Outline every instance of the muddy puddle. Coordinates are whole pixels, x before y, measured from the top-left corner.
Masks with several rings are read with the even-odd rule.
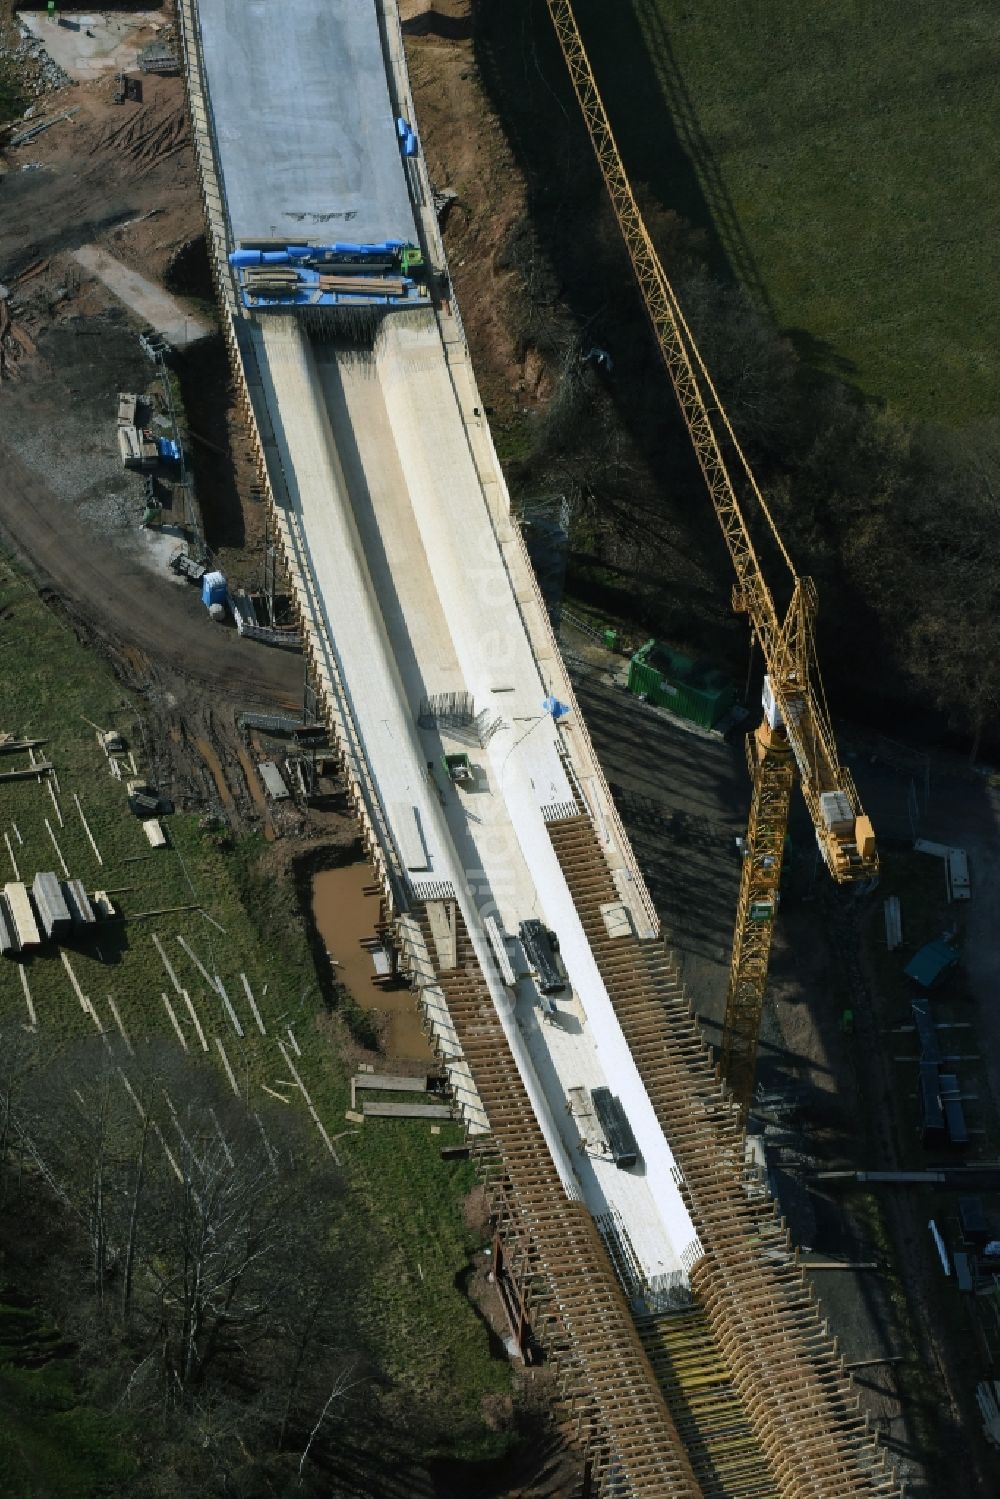
[[[371,953],[361,944],[375,939],[379,912],[379,896],[365,891],[374,885],[373,871],[367,863],[354,863],[316,872],[312,885],[312,907],[316,926],[335,967],[336,976],[360,1007],[378,1017],[387,1057],[403,1060],[432,1061],[434,1057],[422,1030],[415,998],[410,989],[381,990],[370,982],[376,971]]]

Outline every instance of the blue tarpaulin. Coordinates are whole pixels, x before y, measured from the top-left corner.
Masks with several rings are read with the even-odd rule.
[[[543,701],[543,709],[547,713],[556,721],[567,715],[570,711],[569,706],[563,703],[554,696],[548,696]]]
[[[406,119],[401,116],[396,119],[396,127],[402,153],[405,157],[413,157],[417,155],[418,149],[418,141],[415,131]]]
[[[257,267],[273,265],[285,265],[296,261],[319,265],[335,262],[337,257],[349,256],[360,259],[372,259],[395,255],[407,246],[407,242],[400,240],[387,240],[377,243],[334,242],[328,245],[291,245],[270,249],[240,247],[229,254],[229,263],[236,267]]]

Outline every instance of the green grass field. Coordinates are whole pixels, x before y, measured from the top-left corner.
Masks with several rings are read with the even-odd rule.
[[[1000,201],[996,188],[996,122],[1000,109],[1000,14],[985,0],[886,0],[875,6],[840,0],[796,6],[776,0],[719,0],[713,5],[680,5],[677,0],[631,0],[620,8],[595,0],[577,0],[578,17],[631,174],[708,235],[710,257],[742,280],[808,360],[913,415],[959,426],[994,415],[997,376]]]
[[[57,768],[62,826],[44,783],[0,783],[0,885],[18,875],[30,883],[38,870],[62,871],[46,818],[71,875],[112,892],[123,919],[104,922],[94,940],[66,948],[73,974],[106,1030],[115,1031],[111,995],[137,1055],[148,1037],[176,1039],[161,997],[166,992],[187,1040],[190,1066],[222,1065],[215,1038],[220,1037],[242,1096],[263,1101],[259,1087],[290,1075],[277,1043],[291,1024],[302,1055],[292,1058],[344,1163],[349,1195],[346,1227],[369,1279],[362,1315],[379,1361],[405,1399],[430,1402],[449,1415],[453,1441],[448,1456],[476,1459],[501,1452],[506,1442],[481,1423],[482,1396],[510,1391],[510,1367],[492,1356],[486,1330],[456,1282],[478,1245],[463,1222],[460,1203],[475,1181],[468,1163],[441,1162],[440,1146],[462,1140],[459,1126],[446,1125],[433,1137],[425,1124],[393,1120],[352,1132],[343,1117],[349,1102],[347,1067],[331,1033],[291,882],[277,883],[259,867],[266,846],[258,834],[245,834],[229,849],[192,814],[165,818],[171,847],[153,853],[127,805],[125,786],[112,777],[89,720],[124,731],[143,766],[136,710],[105,663],[79,643],[59,613],[46,606],[27,580],[0,555],[0,731],[47,740],[41,751]],[[26,976],[45,1056],[95,1032],[57,950],[48,946],[22,964],[0,961],[0,1029],[27,1024],[29,1016],[18,967]],[[20,1422],[33,1420],[24,1377],[0,1389],[0,1453],[18,1448]],[[240,1040],[222,1006],[176,939],[183,935],[210,974],[219,974],[245,1031]],[[155,934],[197,1011],[209,1049],[207,1056],[153,941]],[[247,974],[268,1035],[256,1029],[241,980]],[[104,862],[99,865],[85,832],[73,795],[77,794]],[[137,921],[140,913],[197,904],[206,911],[186,910]],[[26,762],[20,753],[0,758],[4,771]],[[45,1493],[78,1493],[52,1485]],[[289,1108],[304,1108],[293,1092]]]
[[[3,1474],[3,1492],[12,1499],[87,1499],[109,1492],[108,1483],[127,1479],[135,1468],[119,1422],[78,1402],[71,1364],[59,1354],[57,1332],[46,1327],[34,1308],[8,1303],[0,1293],[0,1470]]]

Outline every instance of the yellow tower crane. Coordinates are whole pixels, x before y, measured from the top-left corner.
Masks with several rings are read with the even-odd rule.
[[[818,668],[814,635],[817,601],[813,582],[797,575],[766,500],[755,479],[651,239],[630,185],[569,0],[546,1],[654,333],[737,574],[732,597],[735,611],[746,613],[765,662],[764,720],[747,742],[752,798],[740,887],[722,1041],[721,1070],[743,1110],[751,1096],[791,794],[796,768],[824,862],[837,882],[871,879],[878,870],[872,822],[864,815],[850,771],[840,764]],[[779,615],[756,552],[724,451],[731,454],[744,486],[758,504],[789,572],[792,596],[783,620]]]

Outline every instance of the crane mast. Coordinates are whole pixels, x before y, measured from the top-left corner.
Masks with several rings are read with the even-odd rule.
[[[739,895],[720,1065],[738,1103],[745,1109],[751,1094],[792,787],[797,772],[822,857],[837,882],[872,878],[879,869],[873,830],[863,811],[851,773],[840,764],[818,668],[814,637],[817,598],[812,580],[797,575],[766,500],[757,483],[648,232],[625,169],[569,0],[547,0],[548,8],[660,352],[684,420],[734,568],[733,608],[747,614],[765,664],[764,720],[747,742],[752,798]],[[762,515],[791,577],[791,600],[781,619],[760,563],[725,454],[724,444]]]

